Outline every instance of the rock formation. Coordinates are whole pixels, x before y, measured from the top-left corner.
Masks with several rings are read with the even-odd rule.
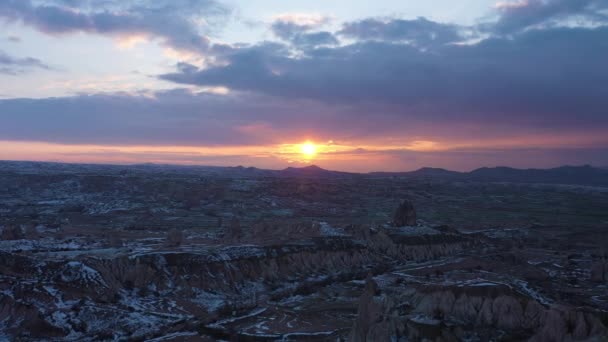
[[[408,226],[412,226],[416,225],[416,212],[414,206],[412,202],[408,200],[403,200],[398,207],[394,214],[392,224],[396,227]]]
[[[373,339],[368,339],[368,333],[370,332],[370,328],[381,318],[382,312],[382,305],[375,300],[375,297],[378,290],[378,285],[369,273],[365,282],[365,288],[363,293],[360,298],[358,308],[358,315],[351,333],[350,339],[349,340],[353,342],[360,342],[373,341]]]
[[[473,327],[477,336],[483,339],[483,332],[501,330],[508,336],[518,340],[522,338],[534,341],[558,341],[585,340],[608,337],[608,330],[598,317],[593,314],[573,307],[555,306],[545,307],[532,298],[525,297],[505,286],[469,287],[439,287],[435,290],[420,288],[414,290],[410,289],[387,295],[380,302],[371,295],[373,284],[367,281],[365,290],[360,300],[357,320],[350,336],[350,341],[391,341],[406,336],[411,340],[459,341],[467,334],[457,325]],[[402,296],[409,291],[414,294]],[[411,309],[400,310],[411,305]]]

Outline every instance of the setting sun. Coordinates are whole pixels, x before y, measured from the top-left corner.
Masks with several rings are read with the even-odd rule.
[[[307,143],[302,144],[300,148],[302,153],[303,154],[308,157],[310,157],[314,156],[317,152],[317,146],[314,144],[310,142],[305,142]]]

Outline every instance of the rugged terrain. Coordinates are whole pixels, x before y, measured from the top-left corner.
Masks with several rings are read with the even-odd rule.
[[[128,166],[83,165],[0,162],[0,340],[114,340],[197,341],[201,340],[436,341],[545,341],[602,340],[608,337],[608,191],[602,170],[586,167],[549,170],[543,183],[540,170],[486,169],[466,175],[430,169],[400,174],[350,174],[310,168],[273,171],[245,168],[178,167],[150,165]],[[591,175],[578,182],[573,172]]]

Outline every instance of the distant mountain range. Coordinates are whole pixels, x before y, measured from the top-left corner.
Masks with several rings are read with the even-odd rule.
[[[436,168],[422,168],[418,170],[409,172],[396,172],[391,173],[383,172],[375,172],[369,174],[375,176],[405,177],[416,178],[443,179],[484,182],[538,183],[588,185],[591,186],[608,186],[608,169],[598,168],[586,165],[584,166],[564,166],[556,168],[546,169],[518,169],[507,167],[495,167],[491,168],[485,167],[468,172],[459,172]]]
[[[315,165],[303,167],[289,167],[282,170],[269,170],[252,167],[189,166],[152,164],[118,165],[88,164],[72,164],[20,161],[0,161],[0,171],[6,171],[32,173],[89,173],[101,170],[120,173],[131,172],[146,172],[180,174],[212,174],[228,177],[273,177],[318,178],[399,177],[417,179],[486,182],[537,183],[596,186],[608,187],[608,169],[589,166],[565,166],[548,169],[519,169],[507,167],[484,167],[468,172],[460,172],[437,168],[426,167],[414,171],[404,172],[383,172],[355,173],[327,170]]]
[[[417,179],[428,179],[462,181],[485,182],[537,183],[582,185],[595,186],[608,186],[608,169],[592,167],[588,165],[582,166],[565,166],[547,169],[519,169],[507,167],[487,167],[479,168],[469,172],[460,172],[437,168],[431,168],[427,167],[408,172],[374,172],[363,174],[334,171],[327,170],[314,165],[301,168],[292,167],[277,171],[271,171],[275,176],[300,177],[314,177],[318,178],[337,177],[399,177]]]
[[[332,171],[321,168],[315,165],[308,166],[299,168],[293,167],[289,167],[285,169],[273,172],[278,176],[282,176],[311,177],[319,178],[320,177],[329,177],[333,178],[340,177],[351,177],[359,174],[337,171]]]

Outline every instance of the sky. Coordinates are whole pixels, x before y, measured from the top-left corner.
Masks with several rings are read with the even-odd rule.
[[[464,171],[486,166],[538,168],[588,164],[604,167],[608,165],[608,0],[437,0],[421,1],[387,0],[291,0],[0,0],[0,160],[29,160],[118,164],[151,163],[248,166],[276,169],[314,164],[329,169],[352,171],[406,171],[424,167],[438,167]]]

